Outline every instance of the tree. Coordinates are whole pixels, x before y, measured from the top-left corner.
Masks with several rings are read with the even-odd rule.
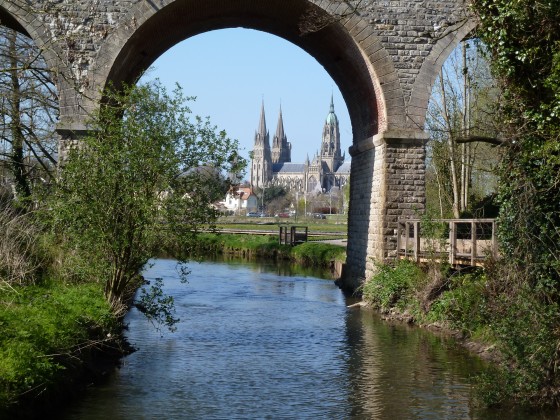
[[[236,171],[245,163],[237,154],[238,143],[229,139],[223,131],[218,132],[208,119],[190,118],[190,111],[186,105],[187,100],[178,86],[170,95],[158,81],[147,85],[126,87],[121,91],[109,88],[105,93],[106,102],[92,118],[89,125],[91,131],[82,141],[81,146],[71,151],[49,203],[49,220],[56,233],[63,237],[68,253],[74,252],[87,258],[87,266],[96,268],[89,274],[105,281],[105,295],[117,312],[124,308],[123,300],[134,285],[141,268],[166,244],[179,245],[182,251],[189,248],[200,228],[215,221],[218,213],[210,204],[223,194],[224,179],[220,174],[227,170]],[[161,295],[161,284],[157,284],[145,296],[144,309],[164,323],[172,324],[173,320],[167,312],[169,301]]]
[[[437,191],[428,191],[431,207],[437,207],[437,213],[443,218],[449,211],[455,219],[470,209],[471,198],[481,198],[491,193],[495,182],[494,170],[499,158],[499,151],[487,143],[470,141],[474,139],[497,139],[500,128],[498,114],[495,104],[499,102],[499,92],[490,73],[488,64],[483,55],[483,47],[478,41],[465,41],[450,57],[444,66],[435,85],[427,116],[427,128],[430,134],[428,169],[428,188],[435,186]]]
[[[32,192],[33,186],[37,179],[51,180],[54,175],[56,164],[56,138],[54,134],[55,124],[58,119],[58,99],[52,73],[41,56],[41,51],[36,47],[31,39],[11,29],[0,26],[0,110],[2,117],[0,121],[0,163],[8,172],[15,185],[18,198],[24,200],[29,198]]]
[[[559,1],[523,0],[512,2],[505,0],[473,0],[472,5],[480,20],[479,35],[487,45],[492,58],[492,70],[504,93],[503,103],[505,130],[503,145],[503,157],[499,169],[499,198],[500,202],[499,233],[502,261],[497,270],[489,273],[488,292],[491,323],[504,357],[505,374],[497,386],[518,398],[535,405],[559,405],[560,374],[558,374],[560,333],[560,54],[560,5]]]

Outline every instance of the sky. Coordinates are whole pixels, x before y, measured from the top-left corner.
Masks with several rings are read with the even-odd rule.
[[[292,163],[303,163],[308,153],[311,159],[321,145],[322,129],[330,107],[331,93],[334,100],[335,112],[339,119],[342,150],[349,160],[348,149],[352,141],[352,132],[347,107],[337,86],[325,70],[313,57],[297,46],[279,37],[263,32],[245,29],[225,29],[204,33],[188,39],[174,46],[156,60],[151,71],[142,80],[157,78],[171,90],[177,81],[183,88],[185,95],[197,97],[196,101],[189,104],[194,115],[209,116],[212,123],[227,132],[229,137],[239,140],[242,155],[247,158],[253,148],[255,132],[258,126],[262,101],[264,101],[266,120],[271,142],[276,130],[280,105],[282,109],[285,133],[292,144]]]

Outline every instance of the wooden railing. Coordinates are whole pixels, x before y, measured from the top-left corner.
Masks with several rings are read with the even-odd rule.
[[[279,243],[292,246],[306,242],[307,242],[308,238],[308,226],[300,227],[302,226],[291,226],[288,231],[288,226],[279,226]]]
[[[398,220],[397,239],[397,258],[404,258],[411,259],[417,262],[425,262],[429,260],[442,261],[446,260],[453,266],[460,265],[481,266],[489,256],[497,257],[496,219],[444,219],[428,221],[417,219]]]

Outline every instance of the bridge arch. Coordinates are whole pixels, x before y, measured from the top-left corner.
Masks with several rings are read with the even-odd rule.
[[[353,288],[374,269],[373,261],[390,258],[395,252],[397,219],[404,216],[415,216],[423,212],[425,205],[425,135],[423,127],[433,84],[447,56],[474,24],[469,19],[463,0],[445,0],[430,3],[405,0],[386,2],[369,2],[364,10],[357,12],[351,10],[348,2],[337,0],[147,0],[140,1],[90,0],[58,3],[58,9],[69,14],[61,19],[73,26],[77,43],[64,43],[64,27],[57,27],[58,12],[46,10],[41,14],[19,9],[12,1],[0,1],[0,17],[9,15],[6,21],[31,35],[40,46],[49,44],[47,62],[65,76],[58,82],[61,104],[59,132],[61,136],[61,156],[68,144],[80,136],[89,112],[98,106],[102,89],[110,82],[132,82],[165,51],[184,39],[211,30],[238,27],[260,30],[281,37],[306,51],[320,63],[338,85],[348,107],[353,133],[352,160],[347,259],[351,281],[346,286]],[[303,35],[300,25],[306,22],[317,27]],[[91,33],[77,31],[85,21],[91,23]],[[24,3],[40,8],[45,2],[38,0],[28,0]]]
[[[299,29],[307,10],[312,10],[327,19],[333,11],[318,6],[307,0],[258,1],[246,0],[236,0],[225,3],[218,0],[208,0],[202,3],[196,0],[167,1],[157,11],[147,2],[143,2],[135,9],[130,11],[127,20],[136,24],[120,27],[115,38],[125,41],[121,43],[106,43],[99,52],[97,60],[97,73],[95,78],[100,89],[108,82],[132,82],[162,54],[172,46],[190,37],[207,31],[235,27],[240,27],[268,32],[287,40],[306,51],[325,67],[341,91],[349,110],[354,139],[368,138],[385,129],[389,118],[383,97],[382,80],[386,79],[397,80],[396,74],[388,55],[381,60],[384,67],[392,69],[386,76],[378,76],[368,59],[366,49],[372,42],[369,36],[368,25],[359,18],[335,22],[317,31],[303,35]],[[365,50],[353,37],[347,27],[361,35],[367,45]]]

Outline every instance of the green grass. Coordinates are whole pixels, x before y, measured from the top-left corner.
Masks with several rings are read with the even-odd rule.
[[[314,232],[334,232],[346,234],[347,232],[347,225],[332,223],[327,220],[317,220],[310,221],[306,220],[302,221],[298,220],[297,224],[293,219],[282,219],[282,221],[269,221],[267,217],[262,219],[257,219],[254,221],[241,221],[237,223],[233,223],[223,219],[218,222],[217,227],[225,229],[236,229],[261,231],[272,230],[277,231],[281,225],[287,225],[308,226],[310,233]]]
[[[291,252],[296,261],[303,264],[319,266],[323,266],[333,261],[345,261],[346,257],[346,252],[345,248],[340,246],[322,243],[307,242],[296,246],[292,248]]]
[[[101,283],[75,284],[67,285],[55,282],[51,282],[40,286],[31,286],[0,290],[0,412],[18,402],[31,401],[42,394],[44,398],[51,394],[65,375],[64,371],[72,364],[80,363],[76,356],[91,344],[93,339],[103,339],[110,333],[114,333],[117,322],[103,295]]]
[[[201,256],[221,254],[233,254],[248,257],[261,257],[275,259],[283,259],[290,260],[305,265],[310,265],[320,267],[327,267],[335,260],[344,261],[346,254],[345,247],[329,244],[309,242],[292,247],[279,244],[278,239],[274,236],[248,235],[238,234],[201,234],[197,240],[195,252],[195,256]]]

